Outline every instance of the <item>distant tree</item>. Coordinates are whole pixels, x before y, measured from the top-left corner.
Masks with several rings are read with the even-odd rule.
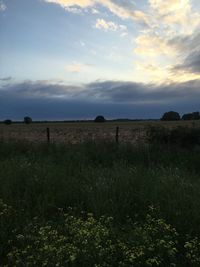
[[[25,124],[29,124],[32,123],[32,118],[27,116],[25,117],[24,118],[24,122]]]
[[[12,120],[8,119],[6,119],[5,121],[4,119],[4,124],[8,125],[12,124]]]
[[[192,114],[193,120],[199,120],[200,118],[200,113],[198,112],[193,112]]]
[[[180,120],[180,116],[178,112],[173,111],[169,111],[169,112],[164,113],[161,119],[163,121],[175,121]]]
[[[189,113],[185,114],[182,116],[182,120],[199,120],[200,119],[200,115],[199,112],[192,112],[194,113]]]
[[[182,120],[192,120],[192,113],[189,113],[185,114],[182,116]]]
[[[105,122],[106,121],[104,117],[105,116],[99,115],[95,118],[94,122]]]

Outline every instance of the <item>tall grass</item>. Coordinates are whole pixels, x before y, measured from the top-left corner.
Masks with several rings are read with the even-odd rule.
[[[62,214],[68,213],[70,206],[73,211],[73,216],[80,218],[86,213],[92,213],[94,220],[99,220],[102,216],[113,218],[113,229],[126,229],[127,233],[132,231],[127,223],[130,219],[132,224],[145,224],[148,212],[157,219],[162,218],[164,222],[174,228],[178,234],[177,241],[177,261],[174,266],[200,266],[190,260],[190,247],[198,247],[200,235],[200,146],[187,147],[173,146],[159,144],[138,146],[129,144],[119,145],[103,142],[105,143],[88,143],[73,145],[38,144],[20,143],[0,143],[0,197],[3,201],[4,216],[1,223],[1,229],[5,232],[1,237],[3,244],[1,255],[5,262],[12,247],[7,241],[14,238],[13,230],[23,232],[27,225],[37,217],[39,224],[44,225],[50,221],[58,224]],[[171,266],[167,260],[158,264],[154,263],[150,264],[138,261],[134,266]],[[82,266],[80,265],[67,265],[63,263],[59,266]],[[114,266],[114,262],[107,265],[97,265],[100,266]],[[133,266],[129,261],[125,266]],[[196,243],[192,242],[193,238],[197,238]],[[157,238],[149,243],[157,242]],[[139,237],[134,233],[135,239]],[[91,264],[87,266],[96,266]]]

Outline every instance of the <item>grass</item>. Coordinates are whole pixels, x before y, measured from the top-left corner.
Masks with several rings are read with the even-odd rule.
[[[174,128],[178,126],[197,128],[200,126],[200,120],[194,121],[129,121],[125,122],[113,121],[108,121],[105,123],[83,122],[54,122],[34,123],[27,125],[23,123],[14,123],[10,125],[6,125],[0,122],[0,140],[7,141],[15,140],[19,141],[23,141],[25,140],[37,143],[40,142],[46,142],[46,128],[49,127],[50,131],[51,141],[55,143],[76,143],[92,141],[103,140],[102,139],[111,141],[111,142],[115,140],[116,127],[119,126],[119,139],[120,143],[130,142],[132,143],[136,143],[139,141],[144,139],[145,131],[148,127],[158,127],[162,126],[169,129]]]
[[[199,266],[200,258],[200,169],[200,146],[189,147],[171,146],[165,144],[143,145],[117,144],[105,142],[58,145],[54,144],[2,143],[0,145],[0,196],[2,200],[0,204],[1,250],[2,266],[147,266]],[[45,245],[54,247],[55,253],[50,250],[45,254]],[[56,254],[61,246],[66,253]],[[86,232],[90,242],[88,246],[84,243],[86,238]],[[53,254],[56,261],[50,265]],[[36,263],[30,260],[31,256],[37,259]],[[36,251],[35,241],[40,244]],[[106,221],[112,218],[112,225]],[[91,254],[96,245],[95,255]],[[99,249],[105,245],[106,251]],[[59,243],[61,236],[64,243]],[[116,262],[116,255],[121,255]],[[98,258],[96,263],[93,257]],[[20,235],[23,240],[19,242]],[[47,265],[42,264],[47,260]],[[114,255],[110,259],[108,255]]]

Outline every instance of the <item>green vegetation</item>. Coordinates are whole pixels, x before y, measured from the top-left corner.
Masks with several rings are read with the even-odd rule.
[[[24,122],[25,124],[29,124],[32,123],[32,118],[27,116],[25,117],[24,118]]]
[[[176,121],[180,120],[180,116],[178,112],[172,111],[168,111],[170,112],[165,112],[162,117],[161,120],[166,121]]]
[[[193,127],[185,127],[181,126],[170,129],[162,126],[154,127],[156,126],[152,126],[148,128],[147,133],[147,138],[150,144],[159,144],[164,145],[162,144],[169,145],[173,145],[185,147],[191,148],[189,147],[193,146],[200,145],[200,129],[198,126],[197,128]]]
[[[197,112],[187,113],[182,116],[182,120],[199,120],[200,118],[200,114],[197,110]]]
[[[65,266],[75,267],[79,266],[104,267],[110,266],[131,267],[159,266],[164,267],[195,267],[200,265],[200,160],[200,147],[196,145],[183,147],[175,142],[171,145],[161,142],[154,142],[150,145],[139,146],[127,144],[119,145],[112,143],[91,143],[58,145],[52,144],[8,143],[1,142],[0,148],[0,266],[25,266]]]
[[[11,125],[12,124],[12,120],[8,119],[6,119],[5,121],[4,119],[4,124],[7,125]]]
[[[94,122],[105,122],[107,120],[103,117],[105,116],[99,115],[95,118]]]

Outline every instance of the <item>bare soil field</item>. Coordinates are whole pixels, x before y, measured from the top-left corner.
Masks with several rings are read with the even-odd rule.
[[[34,123],[27,125],[23,123],[14,123],[10,125],[0,124],[0,140],[5,141],[9,141],[13,140],[18,141],[43,142],[47,142],[47,136],[46,129],[49,128],[50,130],[50,141],[54,143],[79,143],[87,141],[99,141],[97,140],[115,141],[116,129],[117,125],[119,128],[119,141],[124,143],[129,142],[134,143],[139,142],[143,142],[146,137],[146,131],[149,127],[153,126],[157,127],[162,126],[169,128],[180,126],[196,127],[200,127],[200,121],[181,121],[173,122],[151,121],[133,121],[125,122],[113,121],[111,122],[102,123],[86,122],[54,122]]]

